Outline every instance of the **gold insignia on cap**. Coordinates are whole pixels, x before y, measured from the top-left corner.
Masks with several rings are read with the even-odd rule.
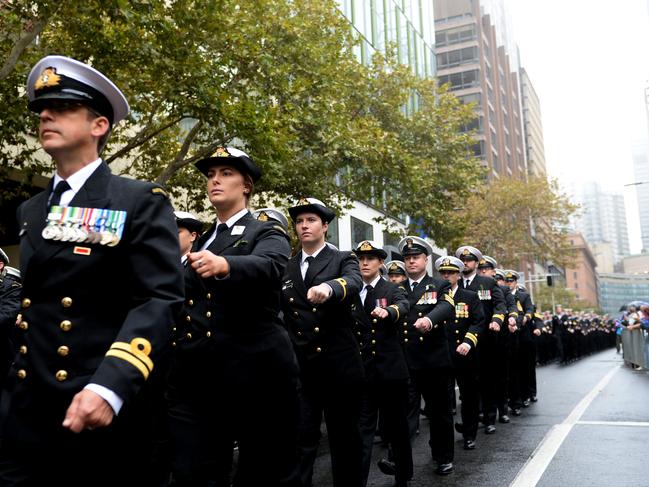
[[[396,263],[392,263],[389,268],[389,271],[395,271],[400,269],[398,265]]]
[[[451,263],[450,259],[446,259],[442,261],[442,265],[445,266],[451,265]]]
[[[44,69],[35,82],[34,86],[35,90],[39,90],[47,87],[56,86],[60,83],[61,79],[60,75],[56,74],[56,68],[52,67],[47,67],[49,68]]]
[[[413,244],[413,240],[410,238],[409,237],[406,241],[406,245],[408,248],[412,248]]]
[[[465,248],[462,253],[462,255],[467,256],[465,255],[469,255],[471,254],[469,250]]]
[[[297,206],[309,205],[311,203],[304,197],[302,197],[298,202]]]
[[[225,147],[218,147],[216,150],[215,154],[214,152],[214,157],[228,157],[231,155],[230,154]]]
[[[369,241],[366,241],[362,242],[360,247],[360,251],[369,251],[373,250],[373,248]]]
[[[264,221],[265,222],[269,220],[269,217],[267,213],[263,211],[259,214],[259,215],[257,219],[260,221]]]
[[[480,260],[479,263],[479,264],[483,265],[486,264],[486,258],[485,260],[484,258]]]

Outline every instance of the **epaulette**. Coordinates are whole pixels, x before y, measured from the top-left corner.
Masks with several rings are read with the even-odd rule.
[[[285,235],[289,235],[288,234],[284,228],[282,226],[278,225],[273,225],[273,228],[279,231]]]
[[[154,194],[159,194],[163,196],[168,198],[168,196],[167,192],[163,189],[159,187],[155,187],[151,189],[151,193]]]

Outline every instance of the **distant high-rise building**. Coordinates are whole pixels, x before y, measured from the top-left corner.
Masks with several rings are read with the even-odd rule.
[[[435,26],[435,51],[437,59],[437,74],[440,84],[449,83],[452,91],[465,103],[475,102],[477,118],[466,130],[476,130],[476,141],[474,152],[489,169],[489,178],[511,177],[525,179],[527,175],[521,119],[521,100],[518,76],[518,55],[507,33],[507,25],[502,0],[434,0]]]
[[[582,186],[578,198],[581,205],[581,214],[577,221],[577,227],[589,244],[597,244],[609,241],[612,247],[614,263],[619,263],[622,258],[630,253],[624,198],[621,194],[608,193],[603,191],[598,183],[590,181]]]
[[[587,243],[581,234],[575,233],[567,236],[571,246],[571,248],[576,252],[569,265],[565,267],[566,288],[575,292],[577,299],[582,300],[590,306],[597,308],[599,304],[599,290],[598,279],[596,269],[597,264],[593,255]]]
[[[525,145],[528,173],[528,175],[538,177],[546,177],[546,168],[541,108],[540,101],[527,71],[522,67],[520,70],[520,76],[522,92],[522,99]]]
[[[642,249],[649,252],[649,140],[637,141],[633,146],[633,162],[635,182],[640,183],[635,186],[636,190],[642,243]]]

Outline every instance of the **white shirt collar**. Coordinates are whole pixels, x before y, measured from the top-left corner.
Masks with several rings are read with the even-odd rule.
[[[380,272],[375,279],[369,283],[369,284],[364,281],[363,282],[364,288],[368,286],[369,285],[373,287],[371,288],[375,288],[377,283],[378,283],[381,278]]]
[[[455,286],[451,288],[451,297],[454,297],[457,290],[459,286],[457,283]]]
[[[312,254],[310,255],[305,253],[305,252],[302,248],[302,253],[301,264],[303,264],[309,256],[316,258],[321,251],[327,246],[326,241],[321,247]]]
[[[412,289],[412,285],[414,282],[421,283],[421,281],[425,278],[427,274],[425,273],[419,277],[417,281],[409,277],[408,278],[409,284]]]
[[[73,198],[83,186],[87,180],[102,163],[102,159],[98,157],[98,159],[86,165],[71,175],[66,180],[73,192]],[[57,172],[54,174],[53,189],[63,179]],[[69,202],[72,198],[67,199],[62,197],[62,200]]]
[[[248,209],[244,208],[229,218],[225,223],[229,229],[230,228],[231,228],[236,222],[242,218],[248,213]],[[217,219],[217,226],[222,223],[224,223]]]

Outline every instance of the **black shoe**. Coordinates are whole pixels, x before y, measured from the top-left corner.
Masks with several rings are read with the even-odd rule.
[[[438,465],[435,470],[435,473],[439,475],[448,475],[454,472],[453,462],[449,462],[449,463],[438,464]]]
[[[510,421],[510,419],[508,415],[501,415],[499,419],[499,422],[505,424],[509,423]]]
[[[486,425],[485,428],[485,434],[494,434],[496,431],[496,429],[494,425]]]
[[[461,423],[455,423],[455,431],[461,434],[463,433],[463,424]]]
[[[526,408],[530,406],[530,401],[528,399],[524,399],[522,403],[523,407],[527,407]]]
[[[467,439],[465,439],[464,442],[463,448],[466,450],[473,450],[476,448],[476,444],[475,440]]]
[[[396,468],[395,463],[386,459],[380,459],[377,464],[377,465],[379,469],[383,474],[388,475],[394,476],[396,473]]]
[[[537,396],[533,396],[530,398],[531,402],[532,402],[536,403],[538,400]]]
[[[521,411],[520,408],[513,408],[512,410],[512,414],[515,416],[519,416],[521,415]]]

